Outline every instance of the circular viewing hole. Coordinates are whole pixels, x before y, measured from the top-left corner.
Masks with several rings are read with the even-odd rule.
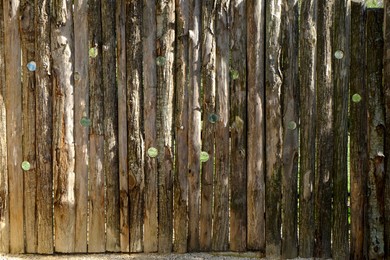
[[[21,165],[21,166],[24,171],[26,171],[30,170],[31,166],[29,162],[27,161],[23,161]]]
[[[148,156],[152,158],[153,158],[157,157],[158,153],[158,150],[154,147],[150,147],[147,152]]]
[[[201,162],[203,163],[208,161],[209,159],[209,154],[207,152],[203,151],[200,153],[200,162]]]
[[[344,56],[344,52],[341,50],[337,50],[334,55],[336,59],[337,58],[338,59],[342,59]]]
[[[208,118],[210,123],[216,123],[217,122],[219,118],[218,115],[214,114],[210,114]]]
[[[362,97],[358,94],[357,93],[352,96],[352,101],[355,103],[359,103],[362,99]]]
[[[33,71],[32,72],[36,70],[36,65],[35,61],[31,61],[27,64],[27,68],[29,71]]]

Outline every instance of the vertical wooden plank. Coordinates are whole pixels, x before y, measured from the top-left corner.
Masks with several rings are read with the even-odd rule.
[[[385,178],[384,199],[385,209],[384,230],[385,228],[384,243],[385,253],[386,257],[390,257],[390,162],[389,158],[387,158],[390,153],[390,131],[387,130],[390,129],[390,1],[384,1],[384,69],[383,73],[384,77],[383,81],[384,83],[384,91],[383,89],[385,108],[385,130],[385,167],[386,171]]]
[[[266,255],[270,257],[276,257],[280,255],[281,251],[281,192],[280,188],[281,184],[281,168],[282,164],[281,157],[282,137],[281,92],[282,79],[280,62],[281,56],[281,0],[268,0],[266,11],[266,43],[265,50],[266,54],[265,61],[265,93],[266,101],[265,105],[266,119],[265,125],[266,127],[266,196],[266,227],[265,231],[266,235]]]
[[[212,249],[215,251],[226,251],[228,248],[229,224],[229,174],[230,170],[229,155],[229,69],[229,61],[230,57],[229,48],[229,28],[228,19],[230,0],[217,0],[216,7],[216,28],[215,30],[216,44],[216,113],[218,120],[216,124],[215,139],[215,168],[214,191],[213,235],[212,238]]]
[[[48,15],[50,11],[50,2],[46,0],[38,0],[35,4],[35,21],[36,25],[35,36],[36,40],[35,42],[36,52],[35,59],[37,67],[36,75],[36,134],[36,151],[37,160],[36,171],[40,175],[37,179],[37,200],[36,209],[39,213],[37,216],[37,238],[38,244],[37,249],[37,253],[44,254],[50,254],[54,252],[53,229],[53,160],[52,162],[53,154],[52,146],[53,140],[53,95],[51,73],[51,59],[50,48],[51,44],[50,33],[50,21]]]
[[[350,107],[350,171],[351,193],[351,259],[368,259],[367,250],[368,227],[367,218],[367,184],[368,162],[368,141],[367,114],[368,96],[366,82],[366,57],[365,32],[366,12],[365,4],[352,2],[351,7],[351,51],[354,55],[351,56],[351,72],[350,96],[352,100]]]
[[[247,213],[246,202],[247,194],[246,190],[247,182],[246,155],[246,135],[247,131],[246,114],[246,101],[247,95],[246,90],[246,2],[234,0],[230,2],[230,33],[231,37],[230,44],[231,57],[230,76],[230,88],[231,92],[230,99],[230,113],[231,135],[231,176],[230,174],[231,186],[230,217],[230,249],[233,251],[246,251],[247,225]]]
[[[211,251],[212,233],[212,216],[213,194],[214,162],[214,139],[215,125],[213,120],[210,120],[215,112],[216,65],[215,26],[215,22],[216,0],[206,0],[202,2],[202,72],[203,98],[202,109],[203,113],[202,118],[202,150],[208,153],[210,159],[206,162],[202,163],[201,182],[201,199],[200,222],[200,250],[205,251]]]
[[[88,5],[86,0],[79,0],[75,2],[74,11],[74,23],[76,30],[74,30],[75,47],[74,45],[75,67],[74,71],[75,87],[74,93],[75,103],[75,174],[76,172],[75,187],[76,213],[75,228],[77,231],[75,234],[75,252],[87,252],[87,235],[88,191],[88,178],[89,132],[89,127],[82,124],[83,120],[89,118],[89,92],[88,69],[88,54],[89,50],[88,45]]]
[[[156,148],[157,143],[156,140],[156,93],[157,84],[156,65],[156,6],[154,1],[144,0],[143,5],[143,60],[143,75],[144,97],[144,114],[145,156],[145,189],[144,236],[144,252],[156,252],[158,249],[158,227],[157,184],[157,163],[156,158],[149,156],[147,152],[151,148]]]
[[[2,228],[0,230],[0,252],[5,253],[9,252],[10,235],[9,230],[9,203],[8,178],[7,155],[7,134],[2,134],[0,137],[0,224]],[[3,1],[0,1],[0,120],[0,132],[3,133],[7,133],[6,106],[7,108],[6,99],[6,92],[5,65],[5,49],[4,20],[5,22],[4,15],[5,17]]]
[[[175,72],[176,70],[175,87],[176,100],[175,107],[175,125],[176,137],[175,135],[176,147],[175,173],[174,180],[174,252],[183,253],[187,252],[188,210],[187,204],[188,202],[188,181],[187,177],[188,173],[188,91],[188,50],[188,38],[183,35],[188,35],[189,25],[189,1],[176,1],[176,35],[176,57]]]
[[[248,1],[247,6],[247,73],[248,95],[248,110],[247,114],[248,120],[248,131],[247,142],[248,146],[247,167],[247,208],[248,221],[247,248],[251,250],[258,250],[265,253],[265,117],[265,74],[264,51],[265,41],[264,37],[265,31],[265,0],[258,1]]]
[[[368,108],[369,118],[368,122],[369,128],[369,151],[368,196],[368,220],[369,232],[368,255],[369,259],[379,259],[384,258],[384,206],[384,183],[385,179],[384,164],[384,148],[385,120],[382,96],[383,91],[382,86],[383,52],[383,12],[379,9],[369,9],[367,12],[367,35],[366,39],[367,53],[367,78],[368,100]],[[355,95],[352,100],[357,100]]]
[[[334,259],[345,259],[349,257],[348,227],[347,188],[347,164],[348,160],[347,155],[348,133],[348,91],[349,85],[350,51],[350,1],[346,0],[335,0],[334,10],[333,41],[332,45],[334,72],[333,80],[334,88],[334,151],[333,155],[334,161],[333,192],[333,218],[332,237],[333,241],[332,251]]]
[[[106,192],[105,196],[106,206],[106,251],[113,252],[117,252],[120,250],[119,221],[119,174],[118,143],[118,105],[117,101],[116,70],[116,43],[115,20],[116,0],[106,0],[101,2],[102,24],[102,42],[103,46],[102,61],[103,70],[104,122],[104,170],[106,181]]]
[[[282,257],[288,259],[297,257],[298,251],[297,222],[297,188],[298,166],[298,140],[299,134],[298,127],[299,117],[298,119],[299,109],[299,78],[298,69],[299,39],[298,2],[293,0],[283,2],[282,9],[283,36],[282,45],[282,72],[284,78],[282,88],[282,99],[283,105],[282,109],[283,123],[282,182],[282,242]]]
[[[333,19],[333,10],[334,0],[318,0],[318,7],[317,34],[317,124],[317,150],[316,154],[317,158],[317,168],[314,187],[315,213],[315,257],[331,258],[331,230],[332,226],[331,222],[332,214],[332,178],[334,170],[333,165],[333,159],[331,155],[333,152],[333,97],[332,56],[333,58],[331,39]]]
[[[52,10],[51,46],[54,75],[54,112],[53,127],[54,131],[53,135],[54,165],[54,210],[55,232],[55,248],[56,252],[68,253],[74,252],[75,244],[75,196],[74,192],[75,184],[75,154],[73,130],[74,130],[74,88],[73,75],[74,63],[72,54],[73,52],[73,31],[72,4],[64,1],[61,1],[53,3]]]
[[[5,39],[4,43],[5,61],[5,86],[6,106],[7,134],[7,154],[13,156],[8,156],[8,178],[10,194],[9,192],[10,228],[10,253],[20,253],[24,252],[24,233],[23,210],[23,172],[21,168],[22,159],[22,105],[21,70],[20,36],[19,27],[19,12],[20,0],[3,1],[4,21],[4,33]]]
[[[130,148],[128,150],[128,142],[132,139],[128,139],[127,116],[127,69],[126,50],[127,52],[126,39],[127,18],[126,11],[128,8],[126,4],[129,1],[121,0],[116,0],[116,26],[117,46],[116,44],[117,52],[117,73],[118,103],[118,138],[120,141],[118,142],[119,178],[119,203],[120,207],[119,210],[120,252],[130,252],[130,236],[129,229],[130,231],[129,192],[128,163],[128,158],[133,152],[129,153],[126,151],[135,151]],[[138,216],[141,214],[135,215]]]
[[[201,133],[201,108],[200,104],[201,72],[201,0],[192,0],[190,3],[190,8],[189,15],[190,19],[189,24],[189,70],[189,86],[188,99],[189,99],[188,106],[189,130],[188,137],[189,141],[188,146],[188,195],[189,193],[188,202],[188,251],[199,251],[199,229],[200,207],[200,167]]]
[[[300,27],[300,44],[299,48],[300,56],[299,60],[300,74],[300,171],[300,180],[299,185],[300,189],[299,200],[299,214],[300,218],[299,233],[299,253],[301,257],[312,257],[314,252],[314,196],[313,192],[315,165],[315,153],[316,99],[316,68],[317,16],[317,10],[316,1],[312,0],[302,2],[301,8]]]
[[[36,195],[36,185],[37,179],[36,164],[36,160],[35,117],[35,97],[36,85],[34,71],[32,70],[35,64],[29,62],[35,62],[35,44],[34,3],[29,1],[22,0],[20,3],[20,29],[21,37],[22,59],[22,91],[23,135],[23,161],[29,162],[31,166],[29,170],[24,172],[24,211],[25,233],[25,249],[27,253],[36,253],[37,248]]]
[[[104,109],[105,105],[104,100],[102,57],[103,45],[102,47],[101,8],[101,0],[88,1],[89,9],[88,17],[89,33],[89,72],[90,104],[90,115],[91,125],[89,135],[90,140],[89,173],[89,235],[88,252],[105,252],[105,203],[104,198],[105,193],[104,158]]]
[[[156,4],[156,14],[157,28],[156,43],[157,85],[157,122],[156,120],[158,160],[157,166],[158,174],[158,222],[158,252],[165,253],[171,252],[173,239],[173,162],[174,158],[173,141],[173,108],[174,86],[173,68],[174,62],[174,47],[175,33],[174,29],[175,17],[175,4],[173,0],[165,1],[159,0]]]
[[[127,46],[126,44],[127,81],[127,107],[128,113],[127,117],[128,127],[128,152],[129,181],[130,207],[130,252],[141,252],[143,249],[143,241],[144,193],[144,152],[142,130],[142,78],[142,62],[143,56],[142,51],[142,1],[131,1],[126,7],[127,11],[126,24]]]

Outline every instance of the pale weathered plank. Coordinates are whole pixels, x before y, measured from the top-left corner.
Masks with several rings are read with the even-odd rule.
[[[156,8],[155,1],[143,0],[143,48],[143,88],[144,100],[143,105],[144,109],[143,113],[144,117],[145,159],[145,193],[144,238],[144,252],[156,252],[158,249],[158,213],[157,194],[158,190],[157,185],[157,163],[156,158],[149,157],[147,152],[149,148],[156,147],[157,144],[156,139],[156,89],[157,85],[156,66]]]
[[[88,126],[82,124],[83,120],[89,118],[89,93],[88,70],[88,53],[89,49],[88,44],[88,6],[86,0],[75,1],[74,14],[74,24],[76,29],[74,32],[74,39],[75,43],[74,50],[75,58],[74,81],[75,88],[74,92],[75,104],[75,133],[75,172],[76,176],[75,181],[75,197],[76,205],[75,228],[77,231],[75,234],[75,252],[87,252],[87,235],[88,191],[88,178],[89,130]]]
[[[230,218],[230,250],[235,251],[245,251],[247,238],[247,190],[247,171],[246,167],[247,163],[246,159],[247,152],[246,148],[247,128],[246,112],[247,112],[246,102],[247,98],[246,75],[246,18],[246,3],[238,0],[234,0],[230,2],[230,14],[231,28],[230,33],[231,37],[230,44],[231,59],[230,74],[230,90],[231,92],[230,99],[231,150],[231,170],[230,179],[232,180],[231,185]]]
[[[53,66],[54,92],[53,121],[54,179],[54,212],[55,234],[55,251],[66,253],[74,252],[75,242],[75,196],[74,192],[75,184],[75,159],[74,138],[73,134],[74,126],[74,92],[73,71],[74,67],[73,54],[73,31],[72,4],[66,2],[56,3],[51,10],[52,19],[51,34],[51,45]]]
[[[201,184],[201,198],[200,221],[200,250],[205,251],[211,251],[212,225],[213,186],[214,170],[214,138],[215,124],[210,118],[215,112],[215,90],[216,86],[215,61],[215,43],[215,20],[214,22],[216,8],[215,7],[216,0],[207,0],[202,2],[202,80],[203,90],[202,119],[203,123],[202,130],[202,150],[208,153],[210,159],[206,162],[202,163]]]
[[[23,160],[22,147],[22,99],[21,76],[21,53],[19,23],[19,14],[20,0],[3,1],[4,21],[4,36],[7,36],[4,41],[5,63],[5,89],[6,103],[7,141],[8,165],[9,200],[10,224],[9,222],[10,238],[10,253],[24,253],[24,237],[23,204],[23,172],[21,168],[21,164]]]
[[[265,117],[265,80],[264,47],[265,41],[264,37],[265,29],[265,0],[259,1],[248,1],[247,6],[247,57],[248,111],[248,132],[247,141],[248,145],[247,166],[247,211],[248,221],[247,248],[251,250],[258,250],[265,253]]]
[[[128,146],[128,159],[129,175],[128,184],[130,199],[129,203],[130,231],[130,252],[141,252],[143,248],[144,198],[144,151],[142,129],[142,121],[143,117],[142,112],[142,62],[143,56],[142,51],[142,8],[143,4],[141,0],[127,2],[126,9],[127,16],[126,19],[126,40],[127,84],[127,106]]]

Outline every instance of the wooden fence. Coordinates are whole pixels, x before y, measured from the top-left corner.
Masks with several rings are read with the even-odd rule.
[[[256,251],[266,255],[285,258],[318,256],[339,259],[390,259],[390,143],[390,65],[390,6],[386,0],[385,9],[366,9],[363,4],[342,0],[261,0],[156,0],[2,0],[0,7],[0,251],[15,253],[131,252]]]

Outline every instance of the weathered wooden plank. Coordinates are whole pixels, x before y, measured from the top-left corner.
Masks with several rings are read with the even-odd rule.
[[[174,76],[173,72],[174,58],[174,47],[175,33],[174,29],[175,17],[175,4],[173,0],[165,1],[159,0],[156,4],[156,14],[157,28],[156,43],[157,85],[157,115],[156,119],[157,135],[157,146],[158,154],[157,159],[158,181],[158,249],[159,253],[166,253],[171,252],[173,239],[173,166],[174,155],[173,144],[173,108],[174,86]]]
[[[89,231],[88,252],[105,252],[105,192],[104,188],[105,184],[104,167],[104,109],[105,105],[104,100],[102,57],[103,45],[102,47],[101,8],[101,0],[88,1],[89,8],[88,13],[89,39],[89,65],[88,69],[89,75],[90,101],[90,106],[89,110],[91,123],[89,135],[90,140],[89,171]]]
[[[201,0],[190,0],[189,21],[189,42],[188,46],[189,50],[189,85],[188,100],[189,98],[188,107],[189,128],[188,139],[188,195],[188,251],[199,251],[199,230],[200,208],[200,163],[201,141],[201,108],[200,104],[201,72]]]
[[[37,248],[36,195],[36,184],[37,180],[36,161],[35,116],[35,97],[36,85],[34,72],[30,70],[35,65],[28,62],[35,62],[35,45],[34,2],[23,0],[20,3],[20,29],[21,37],[22,59],[22,109],[23,145],[23,161],[29,162],[31,167],[24,175],[24,211],[25,233],[25,249],[27,253],[36,253]],[[29,70],[27,66],[31,66]]]
[[[127,6],[126,28],[127,42],[132,44],[126,44],[127,74],[127,108],[128,112],[127,116],[128,128],[128,151],[130,151],[128,155],[129,178],[130,210],[130,252],[141,252],[143,249],[143,241],[144,193],[144,152],[142,132],[142,59],[143,59],[142,52],[142,1],[132,1]]]
[[[188,181],[187,177],[188,173],[188,91],[189,88],[188,83],[188,38],[184,35],[188,35],[189,25],[189,1],[176,1],[176,36],[176,62],[175,66],[176,76],[175,92],[176,96],[175,109],[175,126],[176,156],[175,165],[174,188],[174,252],[183,253],[187,252],[188,214],[188,209],[187,205],[188,201]]]
[[[231,59],[230,72],[230,88],[231,92],[230,99],[230,114],[231,136],[231,172],[230,176],[231,180],[230,223],[230,250],[235,251],[246,251],[247,225],[247,212],[246,203],[247,194],[246,190],[247,184],[246,153],[246,135],[247,131],[246,114],[246,100],[247,96],[246,79],[246,2],[235,0],[230,2],[230,37],[231,35],[230,44]]]
[[[20,33],[19,30],[19,14],[20,0],[13,1],[3,1],[4,21],[4,35],[5,39],[4,43],[5,61],[5,92],[6,100],[7,140],[7,154],[13,156],[8,156],[8,165],[9,201],[10,227],[9,225],[10,235],[10,253],[20,253],[24,252],[24,232],[23,209],[23,172],[21,168],[21,164],[23,160],[22,147],[22,104],[21,71]]]
[[[230,170],[229,153],[229,61],[230,57],[229,48],[229,27],[228,20],[230,0],[217,0],[216,7],[216,15],[215,20],[216,26],[215,30],[216,44],[216,113],[218,120],[216,124],[215,137],[215,168],[214,191],[214,204],[213,225],[212,248],[215,251],[226,251],[228,248],[229,222],[229,174]]]
[[[266,202],[266,227],[265,231],[266,237],[266,255],[270,257],[276,257],[280,255],[281,251],[281,192],[280,188],[281,184],[281,168],[282,164],[281,157],[281,148],[283,144],[282,136],[281,91],[282,80],[280,59],[281,55],[281,0],[268,0],[266,5],[270,7],[266,9],[266,39],[265,50],[266,54],[265,61],[265,95],[266,99],[265,106],[266,121],[265,125],[266,129]]]
[[[51,45],[54,76],[54,90],[53,121],[54,179],[54,212],[55,234],[55,248],[56,252],[68,253],[74,252],[75,244],[75,196],[74,192],[75,184],[75,159],[74,138],[73,134],[74,126],[74,88],[73,75],[74,63],[72,54],[73,52],[73,31],[72,4],[67,2],[55,2],[51,9],[52,20],[51,35]]]
[[[334,19],[332,40],[333,64],[334,104],[334,144],[333,151],[334,165],[333,188],[333,201],[332,250],[333,259],[345,259],[349,257],[348,228],[348,216],[347,199],[348,195],[347,184],[347,164],[348,160],[347,155],[348,133],[348,98],[350,54],[350,1],[346,0],[335,0],[334,11]]]
[[[156,252],[158,249],[158,215],[157,194],[158,190],[157,185],[157,163],[156,158],[148,156],[147,151],[151,148],[155,148],[157,144],[156,139],[156,105],[157,101],[156,96],[157,81],[156,68],[156,9],[155,2],[153,1],[144,0],[143,4],[143,67],[144,105],[144,123],[145,153],[145,188],[144,235],[144,252]]]
[[[118,252],[120,249],[120,239],[119,226],[120,222],[119,215],[119,174],[118,143],[118,108],[116,78],[116,54],[115,7],[116,0],[106,0],[101,2],[102,26],[102,50],[103,81],[104,111],[104,172],[106,180],[106,192],[105,196],[106,212],[106,251],[113,252]]]
[[[369,135],[368,154],[369,158],[368,187],[368,242],[368,259],[379,259],[384,258],[385,254],[384,241],[384,195],[385,167],[384,162],[385,120],[384,109],[382,99],[382,92],[383,46],[383,12],[378,9],[369,9],[367,12],[367,35],[366,39],[367,53],[367,79],[368,101],[368,115]],[[352,101],[357,100],[355,96]]]
[[[88,179],[89,131],[88,126],[83,125],[82,121],[89,117],[89,92],[88,69],[88,54],[89,50],[88,41],[88,5],[86,0],[80,0],[75,2],[74,13],[74,23],[76,30],[74,30],[74,38],[75,44],[74,48],[75,64],[74,74],[75,86],[74,94],[75,102],[75,127],[74,131],[75,139],[75,174],[76,172],[75,187],[76,213],[75,228],[77,231],[75,234],[75,252],[87,252],[87,235],[88,191]]]
[[[127,14],[128,7],[125,3],[134,3],[123,0],[118,0],[116,3],[116,21],[117,51],[117,74],[118,102],[118,139],[120,140],[118,143],[119,177],[119,207],[120,243],[120,252],[130,252],[130,231],[129,192],[128,163],[128,158],[133,152],[127,153],[135,150],[128,148],[129,138],[128,140],[127,121],[127,66],[126,54],[127,50],[126,41],[126,24],[128,15]],[[131,214],[136,216],[138,214]]]
[[[265,41],[264,37],[265,29],[265,0],[259,1],[247,1],[247,73],[248,95],[248,110],[247,114],[248,120],[248,131],[247,142],[248,146],[247,167],[247,200],[248,222],[247,247],[251,250],[258,250],[265,253],[265,117],[265,96],[265,74],[264,51]]]
[[[387,130],[390,129],[390,63],[390,1],[384,1],[384,69],[383,73],[384,77],[383,81],[384,83],[384,91],[383,89],[385,108],[385,116],[386,114],[385,123],[385,156],[388,156],[390,153],[390,142],[387,140],[390,140],[390,131]],[[386,159],[385,162],[386,171],[385,178],[384,198],[385,210],[385,217],[384,222],[385,228],[384,243],[385,253],[387,257],[390,256],[390,160]]]
[[[318,7],[317,36],[317,124],[317,168],[314,187],[315,197],[315,257],[331,258],[331,232],[332,226],[331,221],[332,213],[332,185],[331,187],[333,172],[333,159],[331,155],[333,152],[333,91],[332,65],[332,48],[331,39],[333,19],[333,10],[334,0],[318,0]]]
[[[297,224],[297,189],[298,167],[298,142],[299,132],[297,127],[299,120],[298,116],[299,112],[299,76],[298,72],[299,36],[298,32],[299,30],[298,13],[299,9],[297,0],[285,1],[282,6],[282,25],[283,29],[282,50],[282,72],[284,78],[282,88],[282,96],[283,104],[282,111],[283,119],[282,178],[282,225],[283,229],[282,236],[282,258],[289,259],[297,257],[298,249]]]
[[[314,196],[313,191],[315,167],[315,160],[316,102],[316,52],[317,34],[317,10],[316,1],[313,0],[303,1],[301,6],[299,52],[300,56],[299,61],[299,68],[305,68],[300,71],[300,166],[300,178],[299,185],[300,189],[299,200],[299,214],[300,218],[299,233],[299,253],[301,257],[312,257],[314,252]]]
[[[204,0],[202,4],[202,72],[203,98],[202,109],[203,113],[202,118],[203,123],[202,127],[202,150],[208,153],[210,159],[206,162],[202,163],[201,184],[201,198],[200,221],[200,250],[205,251],[211,251],[212,225],[213,186],[214,170],[214,138],[215,124],[213,123],[212,116],[215,112],[215,93],[216,83],[215,44],[215,24],[216,0]]]
[[[3,227],[0,231],[0,252],[5,253],[9,252],[10,235],[9,230],[9,193],[7,158],[7,134],[2,134],[0,137],[0,210],[0,225]],[[4,30],[4,16],[3,1],[0,1],[0,132],[5,133],[7,132],[6,107],[6,91],[5,68],[5,60],[4,53],[5,49]]]
[[[352,100],[350,106],[350,154],[351,210],[351,245],[350,250],[352,259],[368,259],[367,250],[368,246],[367,241],[368,236],[367,209],[367,189],[368,157],[368,132],[367,117],[368,95],[366,81],[366,60],[365,29],[366,15],[365,4],[352,2],[351,7],[351,53],[355,53],[351,57],[351,73],[350,96]],[[318,254],[319,257],[323,255]]]

